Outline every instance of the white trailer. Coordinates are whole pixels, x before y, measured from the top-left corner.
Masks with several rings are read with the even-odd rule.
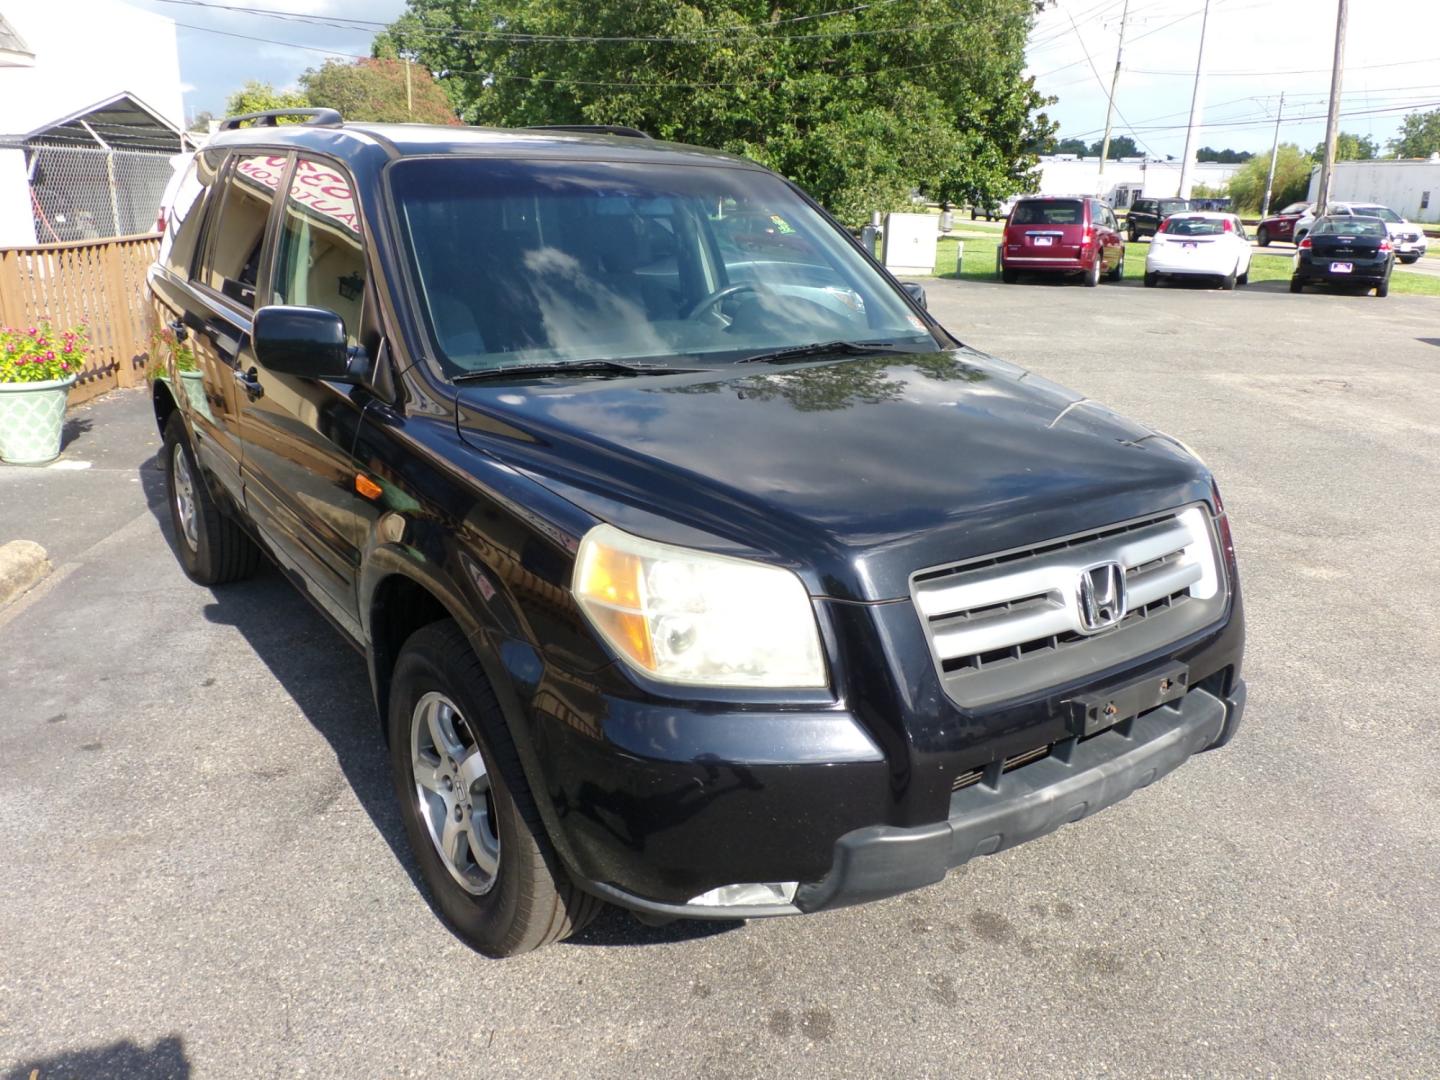
[[[1330,197],[1333,201],[1375,203],[1391,208],[1412,222],[1440,223],[1440,153],[1427,159],[1355,161],[1337,162],[1334,169]],[[1311,202],[1318,197],[1319,167],[1312,172],[1309,194]]]

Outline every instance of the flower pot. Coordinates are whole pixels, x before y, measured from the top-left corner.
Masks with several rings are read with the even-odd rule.
[[[43,464],[59,456],[68,392],[77,380],[72,376],[65,379],[36,382],[0,383],[0,459],[10,464]]]
[[[205,391],[203,373],[197,370],[184,370],[179,373],[184,392],[192,409],[213,422],[214,418],[211,413]]]

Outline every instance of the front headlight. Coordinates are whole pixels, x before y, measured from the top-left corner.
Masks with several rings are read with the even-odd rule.
[[[589,531],[580,544],[572,589],[580,605],[600,634],[626,661],[645,674],[667,682],[726,687],[813,688],[826,686],[826,674],[813,607],[805,586],[795,574],[781,568],[650,541],[602,523]]]

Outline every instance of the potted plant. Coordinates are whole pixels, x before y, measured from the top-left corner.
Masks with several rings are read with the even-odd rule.
[[[172,384],[177,379],[191,407],[196,411],[212,419],[203,381],[203,374],[199,369],[194,350],[178,338],[173,329],[166,327],[153,330],[150,339],[151,366],[149,371],[150,379],[158,379]]]
[[[24,329],[0,327],[0,460],[13,464],[42,464],[59,456],[68,393],[83,368],[87,349],[85,326],[57,333],[46,323]]]

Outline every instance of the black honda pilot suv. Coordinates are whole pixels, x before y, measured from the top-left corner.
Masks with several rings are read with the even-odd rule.
[[[926,887],[972,857],[997,852],[1099,811],[1234,735],[1244,706],[1242,611],[1229,525],[1209,471],[1179,442],[956,340],[811,199],[782,177],[734,156],[614,130],[504,130],[348,124],[329,111],[280,126],[274,113],[227,121],[178,183],[148,293],[157,317],[155,398],[177,552],[191,578],[209,586],[246,577],[264,551],[365,656],[409,841],[436,907],[464,940],[491,956],[520,953],[576,931],[606,902],[649,918],[746,918],[820,911]]]

